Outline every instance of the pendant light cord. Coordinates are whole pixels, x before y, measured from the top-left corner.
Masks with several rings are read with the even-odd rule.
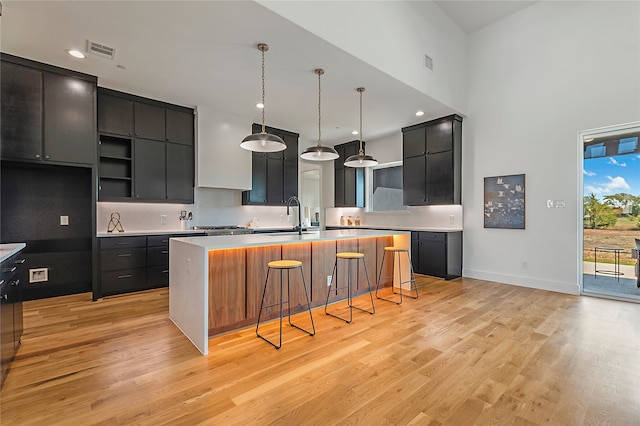
[[[318,76],[318,141],[317,146],[321,146],[321,75],[323,74],[323,70],[317,68],[316,72]]]
[[[262,53],[262,106],[263,104],[262,113],[262,133],[266,133],[265,128],[265,59],[264,61],[265,54],[265,50],[268,49],[267,45],[262,45],[261,44],[260,49]]]
[[[362,123],[363,119],[362,102],[362,93],[363,93],[365,89],[363,88],[358,88],[357,90],[360,94],[360,127],[359,129],[360,135],[359,154],[362,155],[364,154],[363,148],[362,133],[362,127],[363,127]]]

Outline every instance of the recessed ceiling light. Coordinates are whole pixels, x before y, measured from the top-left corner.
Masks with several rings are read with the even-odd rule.
[[[353,130],[352,133],[354,135],[356,135],[360,133],[356,130]]]
[[[584,142],[590,142],[594,140],[596,138],[586,138],[585,137]]]
[[[255,105],[257,106],[255,107],[262,109],[264,108],[264,104],[260,103],[259,103]]]
[[[424,112],[422,111],[418,111],[414,114],[417,116],[423,116],[424,114]]]
[[[83,59],[86,57],[85,54],[80,51],[76,50],[67,50],[67,53],[76,58]]]

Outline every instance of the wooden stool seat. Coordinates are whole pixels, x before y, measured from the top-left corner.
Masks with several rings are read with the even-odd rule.
[[[310,306],[310,302],[301,261],[284,259],[282,260],[276,260],[268,262],[268,267],[266,276],[264,286],[256,328],[256,335],[270,344],[276,349],[280,349],[282,345],[282,331],[283,305],[287,304],[287,313],[289,325],[302,331],[314,337],[315,333],[315,327]],[[311,324],[311,330],[305,329],[291,322],[290,287],[290,274],[292,269],[299,269],[301,276]],[[267,315],[273,307],[279,307],[279,342],[277,345],[273,342],[259,333],[263,310],[267,310]],[[270,305],[265,305],[265,299],[267,292],[267,288],[269,281],[269,277],[271,269],[280,270],[279,301]],[[287,272],[287,300],[283,299],[284,270]]]
[[[302,266],[302,262],[294,260],[278,260],[274,261],[270,261],[268,264],[268,267],[274,269],[290,269],[297,268]]]
[[[353,316],[353,308],[371,314],[375,314],[375,308],[373,300],[372,292],[365,260],[363,253],[355,252],[337,252],[335,261],[325,305],[325,314],[336,318],[351,324]],[[362,260],[367,281],[369,295],[371,300],[371,311],[353,305],[352,273],[353,261],[355,261],[356,267],[359,260]],[[347,319],[331,313],[327,310],[329,298],[333,287],[337,296],[338,290],[346,288],[348,292],[347,305],[349,309],[349,319]],[[348,282],[346,287],[338,287],[337,281],[338,259],[346,260],[348,265]]]
[[[406,296],[416,299],[418,298],[418,291],[410,256],[410,252],[408,248],[397,247],[393,246],[389,246],[384,248],[383,258],[382,258],[380,271],[376,286],[376,298],[398,304],[402,304],[403,296],[403,292],[402,285],[406,283],[410,283],[409,294]],[[399,294],[399,301],[384,298],[379,296],[378,292],[381,280],[381,279],[392,278],[392,294]],[[402,253],[406,253],[410,268],[410,273],[409,280],[403,281],[402,278],[402,271],[400,263],[400,256]],[[387,252],[391,253],[392,259],[392,275],[382,277],[382,274]],[[396,292],[393,285],[394,275],[396,263],[396,256],[397,258],[399,280],[399,292]],[[413,290],[415,290],[415,296],[411,295]]]
[[[364,258],[364,254],[356,252],[340,252],[336,254],[337,259],[338,258],[345,259],[357,259]]]

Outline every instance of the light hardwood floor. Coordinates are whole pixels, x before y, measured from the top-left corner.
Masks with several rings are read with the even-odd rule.
[[[168,319],[168,291],[163,289],[91,302],[88,293],[25,303],[25,335],[1,394],[1,424],[68,425],[111,424],[175,425],[292,424],[395,424],[464,425],[479,424],[556,425],[587,424],[640,425],[640,305],[554,293],[470,279],[446,281],[419,277],[420,295],[418,300],[407,299],[399,306],[377,300],[375,316],[355,311],[352,325],[326,316],[320,308],[313,312],[317,333],[314,338],[285,325],[283,348],[278,351],[255,336],[253,327],[210,340],[210,355],[202,356]]]

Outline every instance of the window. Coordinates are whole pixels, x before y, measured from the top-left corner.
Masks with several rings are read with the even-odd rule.
[[[372,212],[393,211],[403,211],[407,209],[403,204],[403,188],[402,183],[403,179],[402,168],[402,162],[394,162],[392,163],[381,164],[370,169],[368,199],[369,200],[368,211]]]

